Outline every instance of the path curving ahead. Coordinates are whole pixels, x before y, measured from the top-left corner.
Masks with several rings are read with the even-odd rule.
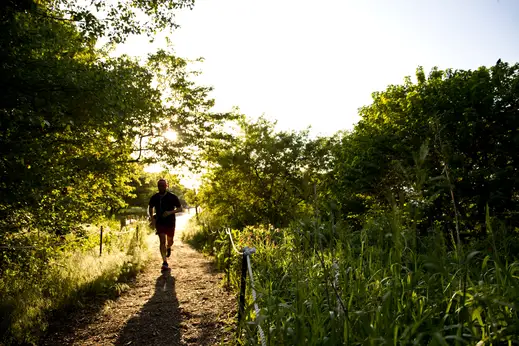
[[[129,290],[113,301],[109,301],[96,308],[86,307],[84,312],[75,313],[65,322],[60,322],[60,327],[53,326],[54,331],[45,341],[45,345],[202,345],[220,344],[230,339],[236,308],[236,298],[221,287],[222,274],[216,272],[210,259],[183,243],[180,239],[187,222],[192,215],[182,214],[177,216],[177,230],[172,255],[170,259],[171,275],[163,275],[160,271],[161,261],[157,236],[150,236],[150,243],[153,248],[153,257],[143,272],[139,274]]]

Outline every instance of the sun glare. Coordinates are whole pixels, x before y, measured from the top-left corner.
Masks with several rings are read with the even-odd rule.
[[[199,180],[197,178],[193,177],[181,177],[180,182],[185,188],[193,190],[192,189],[198,190],[201,184]]]
[[[172,130],[169,130],[165,132],[164,135],[165,138],[170,141],[175,141],[177,138],[177,134],[176,132]]]

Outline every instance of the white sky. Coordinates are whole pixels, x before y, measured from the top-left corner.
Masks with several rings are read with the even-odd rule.
[[[301,129],[311,126],[313,133],[329,135],[341,129],[351,128],[358,119],[356,111],[359,107],[370,103],[372,91],[384,89],[388,84],[401,83],[405,75],[413,75],[417,65],[423,65],[427,72],[432,66],[472,69],[482,65],[492,65],[500,58],[505,61],[516,62],[519,55],[517,40],[519,32],[519,0],[324,0],[320,1],[296,0],[197,0],[193,10],[179,13],[177,22],[182,26],[171,35],[177,55],[187,58],[205,57],[205,62],[197,66],[204,74],[198,79],[202,84],[215,86],[216,111],[227,111],[237,105],[243,113],[255,117],[264,113],[269,119],[278,120],[279,129]],[[134,37],[116,51],[133,55],[142,55],[163,44],[160,39],[153,45],[147,44],[147,39]]]

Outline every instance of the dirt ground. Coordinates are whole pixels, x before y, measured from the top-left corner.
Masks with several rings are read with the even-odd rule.
[[[204,345],[227,344],[232,338],[236,309],[236,297],[221,287],[222,274],[216,272],[211,260],[182,242],[180,238],[187,221],[192,215],[185,214],[177,216],[177,229],[171,257],[169,261],[171,272],[164,274],[160,272],[161,261],[159,250],[158,237],[153,235],[149,240],[153,250],[153,256],[143,272],[138,275],[128,290],[115,300],[108,300],[101,304],[89,304],[81,310],[60,318],[59,326],[51,325],[51,332],[44,342],[45,345]]]

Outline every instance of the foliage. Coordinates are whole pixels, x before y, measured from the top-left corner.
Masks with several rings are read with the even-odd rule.
[[[238,119],[240,115],[234,112],[226,113],[217,113],[209,111],[214,105],[214,100],[208,97],[212,87],[198,86],[190,79],[201,72],[188,70],[188,61],[179,58],[165,50],[160,50],[148,58],[148,68],[154,72],[163,101],[166,106],[162,111],[162,119],[156,123],[154,128],[150,133],[144,134],[140,138],[152,137],[153,141],[149,142],[146,150],[150,150],[165,163],[175,167],[181,165],[188,166],[195,170],[200,169],[203,165],[201,158],[204,151],[212,149],[215,142],[222,142],[229,141],[232,137],[227,133],[226,128],[231,121]],[[173,130],[178,139],[173,143],[162,136],[156,136],[156,134],[163,134],[165,130]]]
[[[237,260],[227,259],[228,243],[223,228],[232,227],[239,246],[252,245],[259,251],[254,257],[261,315],[255,317],[264,325],[270,344],[418,344],[441,345],[484,342],[506,342],[517,338],[517,304],[519,300],[517,250],[519,178],[516,154],[518,146],[519,66],[498,61],[494,66],[473,71],[433,69],[428,76],[418,67],[414,84],[410,78],[373,95],[373,103],[360,109],[361,120],[351,132],[344,132],[330,138],[310,138],[307,132],[274,131],[275,125],[261,118],[253,123],[237,113],[212,113],[211,88],[194,84],[190,62],[175,55],[170,48],[155,52],[143,63],[127,57],[111,58],[105,50],[95,48],[98,38],[121,43],[131,34],[152,33],[175,25],[174,14],[179,9],[193,7],[194,0],[162,1],[121,0],[114,2],[95,0],[89,3],[26,0],[5,2],[0,5],[0,87],[5,91],[0,97],[0,174],[0,242],[7,245],[0,270],[3,330],[6,340],[36,341],[32,333],[45,327],[45,313],[66,304],[96,282],[113,284],[137,253],[124,255],[116,250],[121,246],[137,249],[137,240],[106,236],[107,251],[113,249],[114,263],[96,272],[92,254],[74,272],[70,256],[82,251],[95,251],[95,237],[77,225],[117,212],[129,204],[143,207],[153,187],[156,176],[142,174],[141,164],[161,160],[172,166],[186,165],[207,171],[202,189],[186,193],[189,201],[201,206],[199,229],[191,235],[191,242],[215,256],[220,266],[232,268],[231,284],[237,285]],[[246,324],[243,341],[257,343],[255,324]],[[38,247],[25,253],[16,252],[19,245]],[[481,239],[461,242],[464,233]],[[177,136],[173,141],[164,136],[172,130]],[[237,128],[229,130],[229,121],[237,120]]]
[[[111,42],[118,43],[122,42],[130,35],[146,34],[150,37],[159,30],[178,27],[174,19],[176,12],[181,9],[192,9],[194,5],[194,0],[161,0],[157,1],[129,0],[108,1],[96,0],[85,2],[81,2],[62,0],[26,0],[20,1],[8,0],[3,3],[1,8],[4,19],[21,12],[30,11],[34,13],[39,21],[51,20],[75,25],[86,39],[95,39],[99,37],[107,37]]]
[[[416,84],[407,77],[403,85],[394,85],[373,94],[373,103],[360,109],[361,120],[352,131],[314,141],[301,134],[276,133],[266,122],[242,123],[242,135],[229,142],[218,152],[200,193],[202,210],[200,229],[189,237],[193,244],[214,256],[221,267],[227,268],[231,260],[230,283],[238,288],[239,258],[227,256],[229,246],[224,229],[231,226],[238,247],[254,246],[253,265],[261,315],[256,317],[250,303],[242,341],[247,344],[258,344],[257,323],[262,324],[270,344],[417,344],[440,345],[511,344],[519,335],[516,325],[519,294],[517,222],[518,183],[515,157],[517,118],[519,67],[498,61],[495,66],[470,71],[433,69],[427,78],[421,68],[417,69]],[[311,142],[315,150],[306,150]]]
[[[224,138],[221,129],[226,121],[235,117],[231,114],[216,114],[209,111],[213,103],[209,96],[210,88],[197,85],[190,79],[199,72],[191,71],[190,62],[177,56],[169,49],[156,52],[141,62],[126,56],[114,58],[104,49],[95,48],[99,39],[107,39],[114,43],[121,42],[130,35],[144,32],[150,34],[174,24],[174,13],[179,9],[193,6],[192,0],[168,1],[96,1],[86,2],[21,0],[0,3],[0,88],[4,91],[0,96],[0,175],[0,243],[1,248],[0,285],[3,342],[35,342],[41,330],[45,329],[48,313],[65,306],[84,294],[117,290],[116,280],[136,271],[141,264],[136,237],[105,234],[105,255],[101,260],[96,257],[98,233],[85,231],[81,225],[98,222],[106,215],[112,215],[127,206],[143,165],[161,160],[171,164],[198,164],[200,150],[204,150],[208,140]],[[177,130],[177,139],[171,140],[164,135],[171,130]]]
[[[241,132],[219,150],[209,154],[207,159],[213,163],[206,177],[207,184],[202,187],[198,197],[202,205],[210,210],[213,215],[220,220],[220,224],[240,228],[248,225],[263,224],[271,224],[277,227],[285,225],[299,215],[308,211],[308,201],[313,198],[313,183],[317,182],[322,172],[326,170],[326,155],[320,155],[326,144],[324,139],[310,140],[307,132],[274,132],[274,125],[261,117],[258,121],[254,122],[243,119],[239,122]]]
[[[518,241],[515,237],[498,238],[498,234],[506,234],[504,230],[491,228],[495,234],[495,242],[489,241],[473,245],[476,249],[464,255],[463,260],[459,261],[457,252],[449,250],[440,232],[420,239],[420,251],[415,251],[410,247],[413,235],[410,223],[404,222],[402,211],[396,210],[388,214],[377,214],[369,217],[361,230],[356,231],[343,224],[307,222],[296,223],[283,230],[249,227],[242,231],[232,231],[238,249],[247,246],[256,248],[252,263],[260,315],[255,315],[250,294],[246,308],[247,316],[243,325],[242,343],[259,344],[257,322],[264,328],[268,345],[291,345],[302,342],[313,345],[362,344],[421,344],[434,345],[475,344],[483,340],[487,345],[516,340],[519,333],[515,322],[518,317],[516,304],[519,298],[519,262],[506,261],[514,252],[509,250],[509,244]],[[229,241],[224,232],[213,240],[215,257],[222,268],[226,268]],[[239,286],[240,258],[233,253],[230,283],[236,290]],[[500,225],[489,219],[489,225]]]
[[[99,227],[82,227],[80,232],[61,237],[46,233],[30,233],[13,235],[8,241],[9,250],[3,249],[3,256],[7,250],[10,258],[19,256],[21,260],[4,262],[0,274],[0,293],[2,300],[0,311],[2,318],[0,340],[5,344],[26,342],[35,344],[46,329],[53,312],[76,307],[88,296],[104,295],[108,297],[118,296],[127,286],[124,282],[137,274],[143,266],[148,256],[146,238],[148,230],[145,224],[134,225],[123,233],[119,233],[119,223],[104,221],[103,255],[99,257]]]
[[[182,241],[187,243],[195,249],[206,254],[211,255],[215,254],[214,250],[216,250],[215,243],[218,239],[219,233],[212,231],[207,227],[204,227],[204,222],[197,222],[193,219],[190,219],[188,224],[186,228],[182,233]],[[203,219],[204,212],[202,213],[201,218]]]
[[[214,102],[208,98],[209,88],[196,86],[189,78],[196,72],[190,72],[187,61],[163,50],[151,55],[146,63],[140,63],[127,57],[111,58],[104,52],[94,48],[95,40],[85,38],[73,23],[54,18],[69,10],[58,10],[47,2],[39,2],[28,10],[11,7],[9,14],[1,21],[2,31],[0,38],[3,64],[0,68],[0,85],[5,92],[0,96],[0,145],[3,154],[0,160],[0,168],[3,178],[0,184],[0,232],[12,232],[32,228],[59,233],[68,233],[75,224],[93,220],[97,217],[115,212],[125,206],[124,198],[131,193],[130,181],[136,177],[139,163],[149,163],[167,157],[170,165],[198,161],[196,148],[203,149],[206,138],[221,137],[218,126],[234,116],[227,114],[213,114],[207,110]],[[179,135],[175,141],[167,140],[163,134],[170,129],[176,129]],[[148,9],[153,12],[155,6],[177,6],[170,2],[156,2]],[[132,2],[131,6],[146,7],[148,2]]]
[[[199,205],[199,197],[197,192],[196,189],[186,189],[184,193],[184,196],[187,204],[190,206],[197,208]]]
[[[403,199],[411,199],[420,204],[424,212],[423,231],[435,221],[445,221],[447,226],[452,228],[456,217],[471,230],[485,232],[485,209],[488,204],[492,215],[498,215],[517,225],[516,213],[518,198],[517,162],[513,158],[519,143],[519,137],[513,134],[513,129],[519,126],[516,114],[519,94],[519,65],[511,65],[499,61],[494,67],[482,67],[474,71],[452,70],[440,71],[434,68],[427,79],[421,67],[417,71],[417,83],[413,84],[408,77],[403,85],[391,85],[385,91],[373,93],[373,103],[360,110],[361,119],[353,132],[342,136],[340,145],[335,148],[333,173],[330,185],[344,215],[359,214],[375,205],[391,205],[387,194]],[[451,207],[454,196],[455,210]],[[412,186],[414,181],[421,186]]]

